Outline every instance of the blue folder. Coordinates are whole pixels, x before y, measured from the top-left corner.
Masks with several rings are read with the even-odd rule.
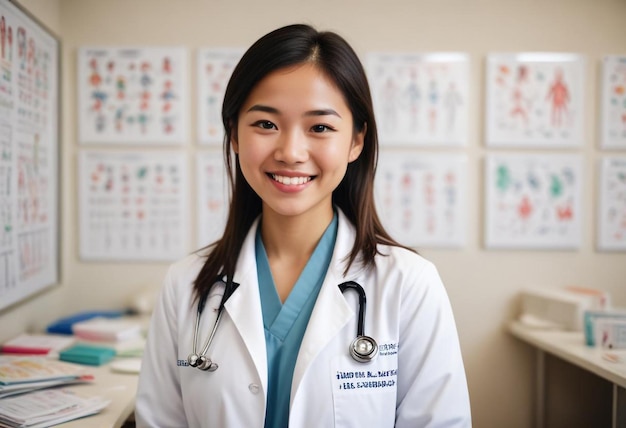
[[[52,334],[64,334],[69,335],[73,334],[72,329],[72,325],[75,323],[88,320],[97,317],[118,318],[127,314],[127,310],[104,310],[102,311],[88,311],[82,312],[66,317],[60,319],[48,325],[46,331]]]

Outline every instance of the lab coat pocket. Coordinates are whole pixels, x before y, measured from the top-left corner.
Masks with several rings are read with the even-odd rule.
[[[335,426],[361,428],[365,426],[380,427],[393,427],[395,422],[396,395],[397,381],[397,359],[393,357],[380,357],[368,363],[358,363],[346,354],[335,358],[332,363],[331,374],[333,386],[333,400],[335,419]]]

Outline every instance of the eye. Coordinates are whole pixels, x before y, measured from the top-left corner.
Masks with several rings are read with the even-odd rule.
[[[332,131],[334,131],[334,129],[327,125],[319,124],[318,124],[311,127],[311,131],[315,133],[322,133]]]
[[[277,129],[275,125],[271,121],[265,120],[260,120],[254,123],[253,122],[253,126],[258,127],[262,129],[267,130]]]

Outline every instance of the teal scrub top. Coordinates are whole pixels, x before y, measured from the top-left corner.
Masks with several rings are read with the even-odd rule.
[[[337,234],[338,219],[336,212],[334,217],[318,244],[284,304],[280,301],[271,272],[266,252],[263,244],[259,226],[256,237],[256,255],[257,271],[263,318],[267,352],[268,372],[267,408],[265,420],[265,428],[283,428],[288,426],[290,396],[293,374],[298,353],[308,322],[331,260]]]

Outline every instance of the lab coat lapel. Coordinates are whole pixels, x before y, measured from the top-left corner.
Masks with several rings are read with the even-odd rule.
[[[344,278],[345,262],[354,242],[355,233],[353,227],[339,209],[339,224],[336,242],[329,268],[313,310],[298,354],[292,382],[291,399],[292,403],[305,372],[317,356],[355,314],[354,309],[350,307],[339,289],[338,285],[347,280],[356,278],[357,273],[355,268],[351,268]],[[349,347],[346,343],[346,353]]]
[[[250,229],[242,247],[236,267],[234,281],[240,285],[226,303],[225,308],[241,336],[252,359],[262,383],[263,390],[267,392],[267,359],[265,339],[256,265],[255,252],[255,237],[258,224],[258,218]]]

